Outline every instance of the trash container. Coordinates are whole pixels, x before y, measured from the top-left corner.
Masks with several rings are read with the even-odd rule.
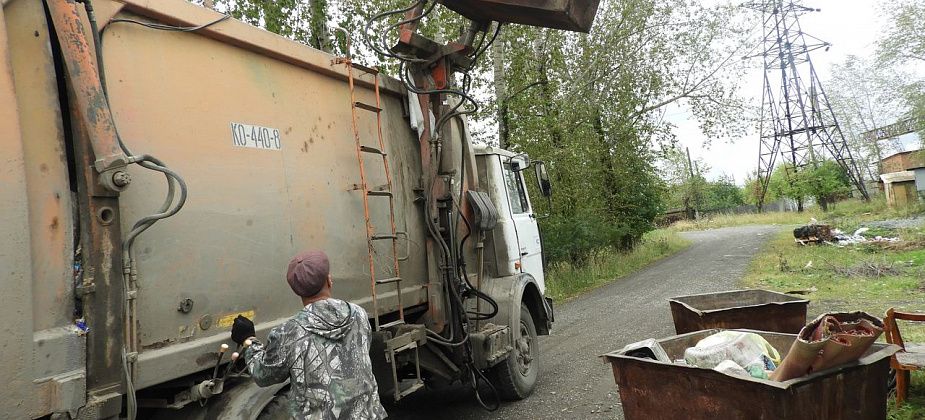
[[[714,328],[722,328],[726,329],[743,328],[765,331],[792,333],[798,333],[806,323],[806,314],[809,301],[784,294],[765,290],[739,290],[732,291],[676,297],[669,300],[676,333],[680,334]]]
[[[728,375],[709,369],[628,356],[619,351],[602,356],[611,364],[622,403],[624,415],[627,420],[642,419],[800,419],[885,419],[890,358],[900,347],[876,342],[858,361],[842,365],[783,382]],[[714,329],[684,334],[657,340],[672,360],[683,359],[684,351],[706,337],[722,330]],[[739,330],[760,334],[784,356],[791,346],[797,335],[762,331]]]

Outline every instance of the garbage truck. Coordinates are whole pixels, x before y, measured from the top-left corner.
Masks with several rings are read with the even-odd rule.
[[[508,1],[502,14],[487,0],[449,2],[471,22],[458,39],[444,45],[418,34],[417,25],[432,7],[426,0],[380,16],[399,16],[394,45],[370,42],[369,47],[400,64],[399,77],[388,77],[354,60],[349,51],[333,56],[182,0],[1,0],[0,17],[0,275],[3,291],[0,372],[7,382],[0,392],[0,412],[4,418],[102,419],[117,418],[282,418],[287,384],[259,388],[227,347],[232,320],[240,314],[254,320],[260,338],[302,308],[284,280],[288,258],[304,249],[320,249],[330,254],[335,296],[363,306],[373,333],[370,353],[380,394],[396,401],[424,387],[458,383],[473,385],[485,406],[531,394],[542,362],[536,336],[550,333],[554,317],[552,301],[544,296],[543,255],[535,202],[552,191],[544,161],[472,141],[466,117],[472,105],[462,86],[473,61],[488,48],[502,21],[588,31],[597,1]],[[356,45],[362,36],[343,32]]]

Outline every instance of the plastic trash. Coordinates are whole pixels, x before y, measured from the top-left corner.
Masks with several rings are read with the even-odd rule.
[[[751,373],[732,360],[724,360],[712,369],[714,370],[727,375],[736,376],[747,377],[751,376]]]
[[[654,339],[649,338],[645,340],[627,345],[620,351],[625,352],[626,356],[655,360],[666,363],[672,363],[672,361],[658,342]]]
[[[731,360],[724,360],[712,369],[724,374],[743,377],[751,377],[761,379],[768,379],[768,373],[765,369],[763,363],[757,360],[744,368],[737,363]]]
[[[740,366],[748,366],[756,362],[763,363],[762,355],[766,357],[775,364],[780,362],[780,354],[770,343],[758,334],[738,331],[722,331],[700,340],[696,345],[685,350],[684,357],[689,365],[712,369],[725,360],[731,360]]]

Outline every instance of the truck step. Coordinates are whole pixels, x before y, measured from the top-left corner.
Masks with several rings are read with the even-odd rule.
[[[399,399],[409,395],[424,387],[423,381],[417,381],[403,390],[398,394]]]
[[[393,195],[391,191],[380,191],[370,190],[366,192],[369,196],[373,196],[390,197]]]
[[[382,234],[380,235],[373,235],[369,238],[372,240],[379,240],[394,239],[398,239],[397,235],[387,234]]]
[[[386,157],[386,153],[382,152],[380,149],[368,146],[360,146],[361,152],[376,154],[378,154]]]
[[[357,101],[353,104],[358,108],[360,108],[369,111],[373,112],[378,113],[382,111],[382,109],[374,105],[369,104]]]
[[[402,280],[400,277],[390,277],[392,278],[377,279],[376,282],[378,284],[387,284],[399,282]]]
[[[380,324],[378,328],[383,329],[395,326],[404,324],[404,320],[400,319],[384,324]]]

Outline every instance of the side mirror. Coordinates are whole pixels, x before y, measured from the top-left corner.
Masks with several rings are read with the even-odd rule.
[[[520,154],[510,158],[511,165],[514,172],[520,172],[526,169],[534,163],[530,159],[528,155],[524,154]]]
[[[551,182],[544,162],[538,160],[533,162],[539,190],[542,195],[547,198],[551,197],[552,191]]]

